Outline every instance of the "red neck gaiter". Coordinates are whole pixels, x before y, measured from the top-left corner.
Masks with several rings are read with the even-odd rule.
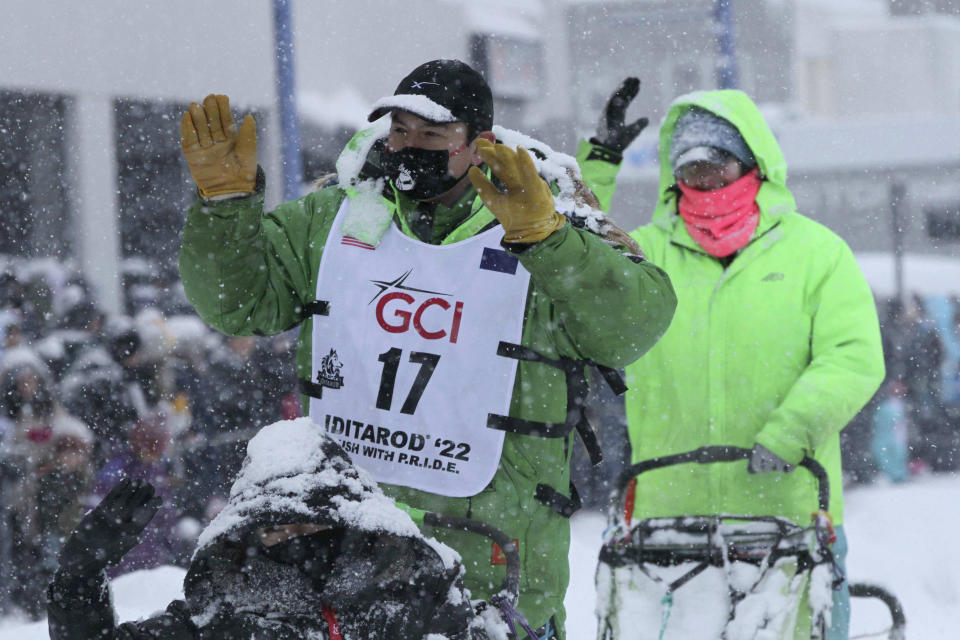
[[[708,253],[716,257],[726,257],[741,249],[750,241],[759,221],[759,208],[756,202],[756,197],[762,182],[756,168],[727,186],[713,191],[701,191],[693,189],[678,180],[677,185],[681,192],[678,203],[678,210],[692,238]]]

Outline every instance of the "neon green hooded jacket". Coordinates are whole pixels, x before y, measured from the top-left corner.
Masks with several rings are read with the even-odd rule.
[[[841,524],[843,507],[839,432],[871,397],[885,376],[875,300],[847,244],[827,228],[797,213],[794,200],[786,185],[786,162],[770,129],[750,97],[736,90],[691,93],[673,102],[660,131],[660,194],[652,222],[632,232],[649,260],[667,271],[678,295],[678,308],[668,332],[643,358],[627,367],[627,411],[633,462],[714,444],[752,448],[758,442],[791,464],[811,455],[827,469],[831,485],[830,509],[836,524]],[[764,180],[757,197],[761,219],[752,239],[726,268],[694,242],[677,212],[677,192],[668,157],[676,119],[694,105],[734,123],[754,153]],[[635,517],[720,513],[782,515],[806,526],[817,506],[815,484],[807,470],[749,475],[745,463],[690,464],[646,473],[638,480]]]

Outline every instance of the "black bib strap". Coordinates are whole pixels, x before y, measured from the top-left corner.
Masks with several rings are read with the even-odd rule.
[[[527,420],[496,414],[488,414],[487,427],[518,434],[545,437],[565,437],[572,429],[576,429],[587,451],[592,464],[597,465],[602,459],[602,453],[596,435],[586,418],[585,406],[589,388],[587,379],[584,372],[587,362],[568,358],[562,356],[558,359],[549,358],[525,346],[501,341],[498,346],[497,355],[524,361],[541,363],[564,371],[567,391],[566,418],[564,423],[541,422]]]
[[[617,370],[594,363],[593,363],[595,367],[605,380],[613,392],[617,396],[624,394],[627,390],[627,386]]]
[[[575,426],[592,464],[594,466],[598,465],[602,460],[602,449],[599,443],[596,433],[590,424],[585,415],[581,415],[581,417],[578,421]]]
[[[302,308],[304,316],[311,315],[329,316],[330,305],[329,301],[321,300],[317,301],[312,301],[304,304]]]
[[[533,421],[496,414],[488,414],[487,427],[489,428],[522,435],[551,438],[561,438],[569,434],[571,426],[566,423],[543,422]]]
[[[298,381],[301,394],[311,397],[311,398],[322,399],[322,392],[324,387],[321,385],[305,379],[299,378]]]
[[[581,499],[572,481],[570,484],[570,497],[565,496],[551,486],[544,484],[538,484],[535,493],[535,498],[544,505],[552,509],[560,515],[568,519],[577,511],[581,508],[582,504]]]
[[[562,356],[558,359],[549,358],[528,347],[518,344],[501,341],[498,343],[497,355],[504,357],[525,361],[537,362],[549,365],[566,371],[568,367],[575,366],[580,362]]]

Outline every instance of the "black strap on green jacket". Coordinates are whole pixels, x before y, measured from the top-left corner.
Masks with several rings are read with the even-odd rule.
[[[585,408],[589,387],[584,368],[591,362],[584,360],[576,360],[562,356],[558,359],[549,358],[525,346],[501,341],[498,346],[497,355],[519,360],[542,363],[559,369],[565,373],[567,393],[566,419],[563,423],[534,421],[496,414],[488,414],[487,428],[525,435],[552,438],[566,437],[572,429],[576,429],[589,455],[592,464],[597,465],[602,459],[602,454],[595,434],[586,417]],[[609,381],[614,380],[622,386],[617,373],[608,369],[603,375]],[[615,391],[619,387],[612,385]]]
[[[565,373],[567,391],[566,420],[562,423],[533,421],[496,414],[488,414],[487,428],[523,435],[553,438],[565,437],[575,428],[594,466],[602,461],[602,453],[596,434],[586,417],[586,402],[589,390],[589,386],[585,373],[586,366],[593,364],[618,396],[626,391],[626,386],[616,371],[587,360],[578,360],[561,356],[557,359],[549,358],[528,347],[512,343],[501,341],[498,346],[498,355],[519,360],[542,363],[559,369]],[[537,484],[536,499],[568,519],[582,505],[579,496],[571,480],[569,499],[550,485]]]
[[[309,315],[329,316],[330,306],[329,301],[323,300],[318,300],[306,303],[303,305],[302,314],[305,317]]]

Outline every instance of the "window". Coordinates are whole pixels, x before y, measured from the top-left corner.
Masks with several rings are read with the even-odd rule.
[[[69,210],[65,180],[64,116],[66,99],[61,96],[0,91],[0,135],[4,136],[0,149],[0,253],[23,257],[53,256],[64,258],[70,256]]]
[[[175,269],[180,243],[179,236],[188,208],[193,201],[195,188],[180,149],[180,118],[188,106],[176,103],[117,100],[115,104],[115,122],[117,149],[121,254],[124,258],[139,257],[153,262],[158,269]]]

